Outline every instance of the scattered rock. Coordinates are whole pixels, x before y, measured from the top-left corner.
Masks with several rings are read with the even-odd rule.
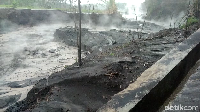
[[[0,99],[0,109],[1,109],[8,106],[9,105],[13,104],[14,103],[18,100],[19,100],[19,99],[21,95],[15,95],[13,96],[7,96]]]
[[[50,49],[49,52],[51,53],[55,53],[56,51],[56,49]]]
[[[21,88],[22,87],[19,83],[15,82],[12,82],[8,84],[9,87],[14,88]]]

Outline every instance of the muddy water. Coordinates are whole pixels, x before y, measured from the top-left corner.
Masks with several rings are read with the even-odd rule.
[[[29,27],[22,26],[17,29],[13,32],[9,32],[5,34],[0,35],[0,103],[4,102],[3,103],[5,107],[12,105],[5,98],[9,98],[9,96],[20,96],[14,100],[19,101],[26,97],[27,93],[32,87],[39,79],[46,78],[53,72],[59,71],[63,69],[66,65],[70,65],[76,62],[77,54],[77,48],[68,46],[62,43],[54,42],[53,39],[54,39],[53,35],[56,29],[66,26],[62,24],[50,24],[46,25],[44,24],[39,26]],[[0,111],[2,111],[6,108],[0,108]]]

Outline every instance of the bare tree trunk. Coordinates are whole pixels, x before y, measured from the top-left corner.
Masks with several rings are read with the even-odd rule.
[[[200,18],[200,7],[199,9],[200,5],[200,0],[197,0],[197,18]],[[200,24],[200,19],[199,21],[199,26]]]
[[[70,12],[72,12],[72,2],[74,1],[70,0],[69,0],[70,2]]]
[[[187,16],[186,25],[186,31],[188,31],[188,18]]]
[[[78,50],[78,61],[80,67],[82,65],[81,58],[81,13],[80,0],[78,0],[79,16],[79,39],[78,43],[79,41]]]
[[[199,13],[200,1],[200,0],[197,0],[197,17],[199,17],[200,16]]]

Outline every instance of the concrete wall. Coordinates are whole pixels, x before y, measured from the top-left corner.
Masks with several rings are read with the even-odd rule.
[[[56,10],[39,10],[23,9],[19,9],[3,8],[4,9],[0,9],[0,20],[6,19],[15,23],[22,25],[33,25],[41,23],[56,22],[73,22],[78,20],[79,16],[79,14],[77,13],[70,13],[62,11]],[[120,15],[116,14],[108,14],[110,15],[104,14],[82,14],[82,22],[86,24],[88,23],[98,25],[115,25],[122,24],[123,20],[123,19]]]

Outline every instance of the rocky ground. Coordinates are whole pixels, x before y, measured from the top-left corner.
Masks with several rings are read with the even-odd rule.
[[[91,112],[95,111],[112,98],[113,95],[126,88],[129,84],[134,82],[138,78],[142,72],[148,68],[163,56],[167,53],[175,46],[186,39],[189,35],[195,31],[192,28],[197,28],[192,26],[191,31],[187,31],[178,29],[170,29],[162,30],[156,33],[138,33],[134,31],[119,30],[113,29],[115,30],[96,32],[92,32],[87,29],[83,29],[83,37],[88,37],[83,42],[84,50],[90,50],[84,54],[88,55],[82,60],[84,64],[80,67],[76,67],[77,63],[76,63],[71,66],[66,66],[64,70],[59,71],[52,74],[49,78],[40,80],[28,94],[26,99],[22,101],[17,103],[6,110],[8,112],[29,111],[36,112],[49,112],[86,111]],[[63,28],[57,30],[55,34],[55,41],[61,41],[72,46],[76,46],[76,38],[75,34],[74,29],[70,28]],[[66,37],[65,32],[68,32]]]

